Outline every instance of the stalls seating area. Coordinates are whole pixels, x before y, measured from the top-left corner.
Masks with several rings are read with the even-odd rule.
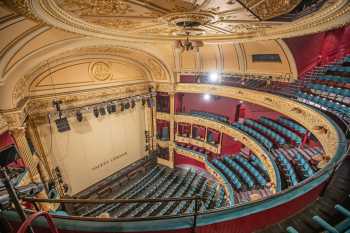
[[[121,198],[126,199],[144,199],[167,198],[192,197],[194,194],[208,197],[205,202],[200,204],[200,210],[204,211],[215,208],[220,208],[226,205],[225,193],[221,191],[222,187],[213,180],[208,180],[206,177],[191,169],[186,170],[182,169],[171,169],[158,165],[151,170],[141,179],[127,186],[121,191],[111,198],[117,199]],[[127,204],[123,203],[106,205],[106,204],[99,205],[79,214],[83,216],[98,216],[103,213],[107,213],[111,216],[120,218],[135,217],[158,216],[183,213],[192,213],[194,209],[193,203],[190,201],[173,202],[142,203],[135,203]]]

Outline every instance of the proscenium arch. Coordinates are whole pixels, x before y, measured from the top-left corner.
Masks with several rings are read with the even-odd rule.
[[[89,54],[104,56],[102,55],[119,57],[122,59],[127,59],[140,66],[142,66],[150,78],[152,82],[171,82],[172,78],[172,72],[170,72],[169,67],[158,58],[151,54],[142,50],[130,47],[109,45],[90,45],[90,43],[84,43],[79,47],[74,47],[72,50],[71,46],[67,46],[67,48],[58,50],[61,52],[55,56],[49,58],[45,57],[36,61],[34,64],[30,64],[30,70],[27,63],[28,63],[32,56],[38,57],[40,54],[32,54],[24,58],[24,61],[16,65],[10,73],[8,73],[7,80],[4,86],[0,86],[0,89],[5,90],[1,93],[5,96],[10,96],[19,91],[15,89],[24,86],[21,84],[28,84],[26,80],[29,79],[28,83],[32,82],[30,78],[34,72],[42,67],[50,65],[53,60],[58,60],[62,57],[84,55],[89,56]],[[18,107],[17,105],[17,101],[7,100],[0,103],[0,107],[4,109],[9,109]],[[48,47],[39,53],[42,53],[51,46]],[[160,79],[153,78],[158,75]],[[21,67],[21,64],[26,67]],[[14,76],[16,72],[17,76]],[[141,58],[143,59],[136,59]]]
[[[344,143],[341,136],[334,125],[330,121],[329,119],[318,111],[314,109],[296,101],[280,96],[264,92],[242,88],[205,84],[177,84],[176,88],[176,92],[189,93],[204,93],[231,98],[249,102],[274,110],[287,116],[301,124],[311,132],[318,139],[322,146],[325,153],[326,157],[331,158],[335,156],[340,144]]]
[[[183,122],[187,123],[203,125],[203,126],[208,127],[220,132],[224,133],[229,136],[234,138],[239,141],[252,151],[263,163],[267,169],[270,178],[272,183],[272,192],[275,193],[281,191],[281,181],[279,172],[278,168],[271,155],[266,149],[251,136],[237,129],[228,126],[228,125],[215,121],[210,120],[195,116],[176,114],[175,117],[175,122]]]
[[[78,37],[55,42],[47,45],[36,50],[31,52],[19,60],[8,70],[6,72],[2,71],[2,76],[0,79],[0,85],[8,79],[22,70],[28,72],[28,62],[33,63],[37,65],[53,57],[59,56],[60,54],[86,48],[102,48],[126,49],[132,52],[137,53],[141,53],[150,58],[155,60],[162,68],[166,72],[167,82],[173,82],[174,78],[170,68],[170,64],[166,64],[160,54],[155,51],[150,43],[145,43],[140,45],[134,43],[132,44],[126,41],[113,41],[87,37]]]

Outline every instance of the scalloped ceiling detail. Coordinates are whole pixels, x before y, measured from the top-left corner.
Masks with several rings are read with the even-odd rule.
[[[306,34],[341,26],[349,21],[349,3],[345,0],[328,0],[321,9],[314,13],[292,22],[280,22],[269,20],[280,15],[286,14],[295,8],[302,0],[239,0],[113,0],[6,0],[12,7],[34,19],[40,20],[50,25],[69,31],[87,35],[111,39],[166,40],[184,38],[184,32],[190,31],[193,38],[208,40],[230,40],[235,39],[241,41],[274,39]],[[189,24],[193,25],[185,29],[180,25]]]

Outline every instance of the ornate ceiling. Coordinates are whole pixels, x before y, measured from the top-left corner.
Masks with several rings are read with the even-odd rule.
[[[114,39],[128,38],[133,39],[166,39],[183,38],[186,33],[200,39],[266,39],[286,37],[293,32],[302,32],[302,30],[324,30],[322,26],[334,27],[339,26],[340,22],[336,22],[335,17],[339,19],[345,15],[347,20],[341,20],[342,24],[349,21],[349,8],[347,0],[330,0],[317,12],[294,22],[276,22],[269,19],[291,12],[302,0],[7,0],[7,3],[22,13],[35,19],[66,30],[92,36]],[[327,25],[331,22],[332,26]]]

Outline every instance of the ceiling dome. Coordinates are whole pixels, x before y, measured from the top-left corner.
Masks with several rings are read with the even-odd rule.
[[[349,10],[344,0],[328,1],[317,11],[304,17],[300,20],[287,22],[276,19],[276,17],[289,13],[303,1],[297,0],[285,0],[281,1],[267,0],[240,0],[131,0],[45,0],[37,1],[33,0],[21,1],[6,0],[13,7],[31,17],[67,31],[75,32],[86,35],[111,39],[116,39],[169,40],[182,38],[188,34],[196,39],[211,40],[244,40],[273,39],[292,36],[314,32],[313,30],[324,30],[341,25],[335,21],[329,21],[330,17],[346,17],[348,21],[350,17],[346,14]]]

